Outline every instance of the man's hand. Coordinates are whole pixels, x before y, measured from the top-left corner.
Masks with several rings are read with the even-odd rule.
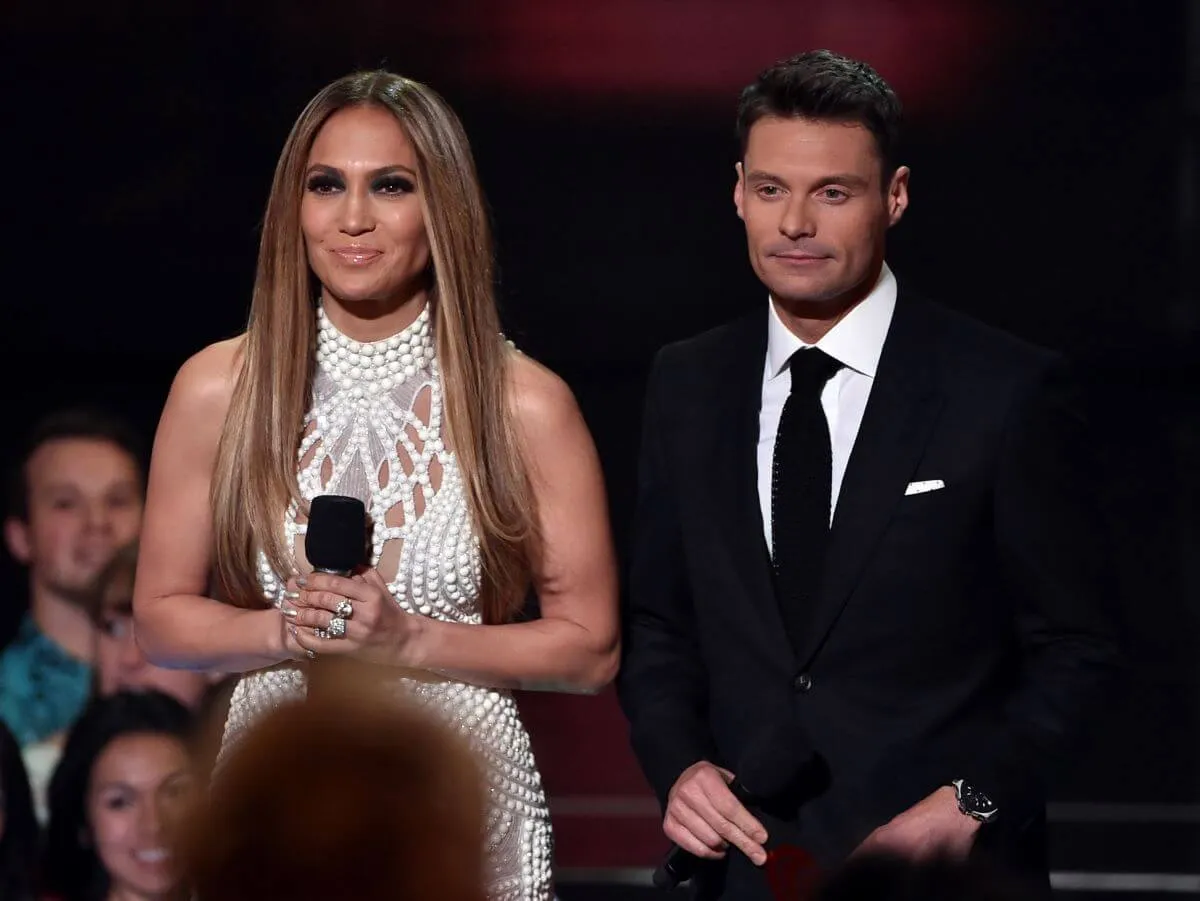
[[[754,863],[761,866],[767,860],[763,844],[767,838],[766,829],[735,797],[728,787],[733,778],[733,773],[701,760],[684,771],[670,791],[663,829],[668,838],[683,849],[701,858],[716,859],[723,857],[729,844],[737,847]]]
[[[919,860],[941,855],[964,859],[970,851],[981,822],[959,811],[954,787],[945,786],[873,831],[853,854],[883,853],[897,854],[910,859]]]

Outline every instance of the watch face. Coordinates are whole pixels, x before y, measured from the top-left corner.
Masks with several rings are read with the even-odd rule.
[[[961,780],[955,783],[960,808],[962,812],[981,820],[989,820],[994,818],[998,812],[998,807],[989,797]]]
[[[987,812],[995,808],[994,803],[986,796],[979,792],[973,790],[967,793],[966,798],[973,809],[979,812]]]

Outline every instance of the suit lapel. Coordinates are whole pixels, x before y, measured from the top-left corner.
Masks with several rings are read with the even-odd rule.
[[[864,414],[843,479],[832,526],[823,582],[810,636],[796,659],[806,667],[820,648],[841,613],[904,494],[907,483],[919,463],[943,402],[937,391],[929,357],[929,335],[922,332],[919,302],[900,295]]]
[[[763,374],[767,341],[766,312],[758,312],[734,323],[724,356],[728,363],[717,375],[719,381],[712,388],[715,435],[708,466],[714,475],[712,490],[714,509],[719,511],[721,535],[735,573],[745,589],[751,607],[747,612],[758,619],[766,640],[775,650],[773,657],[790,662],[792,653],[784,631],[782,618],[775,598],[758,494],[757,450]]]

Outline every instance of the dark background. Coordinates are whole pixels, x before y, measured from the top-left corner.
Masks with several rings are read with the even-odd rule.
[[[732,209],[732,115],[739,87],[774,58],[819,45],[864,57],[895,85],[910,112],[904,159],[913,168],[911,209],[892,237],[890,260],[900,279],[956,308],[1075,357],[1089,393],[1115,519],[1132,667],[1093,745],[1061,791],[1055,854],[1061,868],[1183,872],[1200,862],[1200,678],[1195,662],[1200,438],[1200,302],[1195,271],[1200,163],[1200,13],[1186,2],[1062,2],[682,0],[533,0],[299,3],[18,3],[2,12],[5,328],[5,465],[33,419],[62,402],[100,401],[126,414],[150,437],[173,373],[190,353],[241,328],[248,306],[260,218],[276,157],[294,117],[318,87],[354,68],[382,65],[437,86],[460,112],[473,143],[499,236],[502,306],[510,336],[572,384],[601,449],[619,543],[628,534],[643,377],[655,349],[766,302],[745,260],[744,237]],[[23,599],[19,575],[5,559],[0,622],[11,625]],[[595,737],[568,730],[544,706],[539,716],[568,758]],[[571,768],[542,752],[548,779]]]

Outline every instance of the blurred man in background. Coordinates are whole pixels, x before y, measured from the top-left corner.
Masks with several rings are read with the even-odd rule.
[[[142,516],[144,478],[136,433],[123,421],[97,410],[73,409],[51,414],[34,427],[12,477],[4,534],[9,553],[28,570],[28,599],[6,598],[1,603],[27,608],[14,639],[0,653],[0,716],[22,747],[37,798],[56,757],[60,736],[77,717],[91,694],[96,633],[86,602],[100,572],[108,565],[117,549],[136,539]]]

